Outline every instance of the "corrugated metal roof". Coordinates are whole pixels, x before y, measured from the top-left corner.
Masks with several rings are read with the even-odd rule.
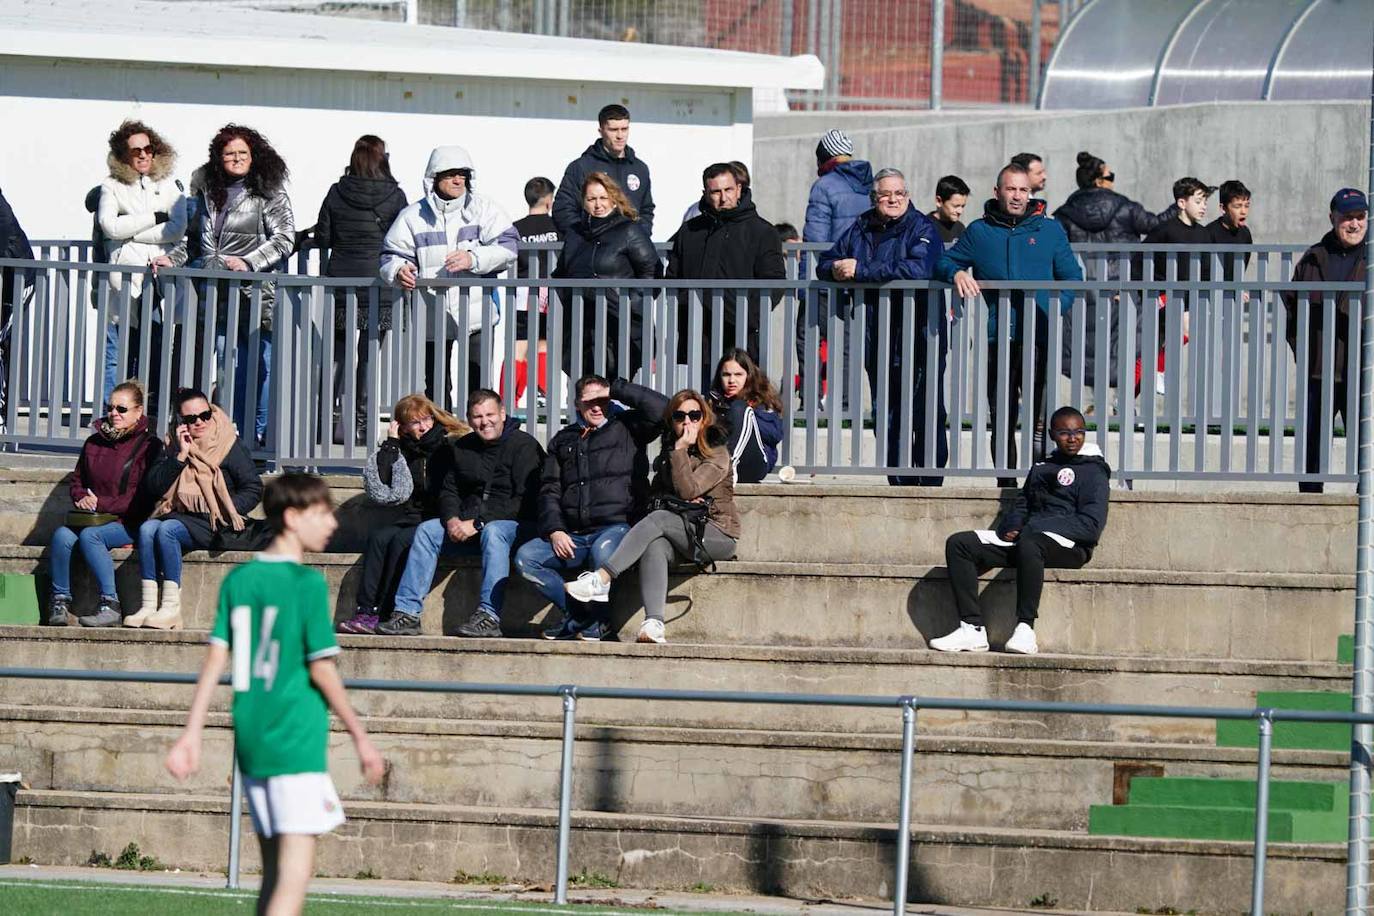
[[[241,9],[202,3],[166,3],[135,0],[0,0],[0,55],[246,68],[303,69],[633,84],[821,89],[825,70],[812,54],[790,58],[737,52],[460,29]]]

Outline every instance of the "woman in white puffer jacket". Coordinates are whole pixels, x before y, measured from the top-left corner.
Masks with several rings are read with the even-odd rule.
[[[157,258],[169,253],[184,238],[188,220],[188,205],[181,183],[173,177],[177,159],[175,149],[152,128],[137,120],[126,120],[109,135],[107,162],[110,175],[102,182],[96,216],[106,247],[105,258],[110,264],[144,268]],[[133,356],[138,350],[136,336],[129,342],[130,364],[120,373],[117,358],[119,324],[124,274],[110,273],[109,319],[106,328],[104,399],[107,403],[115,384],[139,373]],[[144,279],[143,273],[128,274],[131,330],[139,327]]]

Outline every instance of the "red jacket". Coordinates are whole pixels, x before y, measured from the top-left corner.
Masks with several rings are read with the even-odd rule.
[[[154,495],[145,493],[141,485],[146,470],[161,452],[162,442],[150,433],[148,419],[145,414],[128,434],[117,440],[111,440],[99,431],[92,434],[85,442],[70,480],[70,492],[73,504],[94,492],[97,497],[97,512],[114,514],[127,524],[142,521],[152,508]]]

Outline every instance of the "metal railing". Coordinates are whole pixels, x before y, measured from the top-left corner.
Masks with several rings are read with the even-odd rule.
[[[1258,732],[1256,811],[1253,856],[1251,914],[1263,916],[1268,845],[1269,788],[1274,723],[1278,721],[1315,723],[1374,724],[1374,715],[1270,708],[1218,708],[1137,704],[1106,704],[937,697],[660,689],[563,685],[502,684],[373,679],[344,679],[345,688],[354,691],[386,691],[518,697],[558,697],[563,703],[554,902],[567,903],[576,709],[580,699],[866,708],[892,708],[901,710],[901,752],[894,874],[893,914],[906,913],[911,836],[912,776],[917,714],[920,709],[1010,713],[1256,721]],[[0,667],[0,678],[194,685],[198,680],[194,674],[141,671],[133,672]],[[232,781],[228,887],[238,887],[242,778],[235,762]],[[227,686],[231,680],[225,675],[219,683]]]
[[[1091,246],[1080,252],[1090,280],[983,283],[984,295],[965,299],[940,282],[908,281],[877,286],[810,281],[800,260],[791,279],[773,281],[591,280],[532,277],[427,280],[405,295],[375,280],[170,269],[152,278],[145,269],[62,261],[7,261],[13,302],[5,370],[4,441],[10,448],[76,449],[108,386],[133,371],[150,384],[153,415],[166,418],[173,388],[193,384],[208,392],[247,430],[262,430],[256,456],[283,466],[358,467],[377,443],[378,420],[401,395],[427,388],[448,405],[461,405],[476,384],[501,390],[507,406],[543,441],[575,418],[570,382],[588,371],[632,376],[664,393],[707,384],[717,356],[729,344],[749,348],[778,385],[785,411],[780,460],[802,472],[927,477],[1016,476],[1041,454],[1045,418],[1063,403],[1091,410],[1090,435],[1124,481],[1155,479],[1348,482],[1354,478],[1356,441],[1334,423],[1338,412],[1353,430],[1356,367],[1364,292],[1361,283],[1294,284],[1290,279],[1295,248],[1263,245],[1222,255],[1193,246]],[[542,349],[548,354],[542,379],[530,358],[527,386],[517,392],[518,361]],[[518,335],[514,315],[523,304],[527,327]],[[352,433],[358,416],[366,428],[362,439]],[[254,369],[269,384],[248,383]]]

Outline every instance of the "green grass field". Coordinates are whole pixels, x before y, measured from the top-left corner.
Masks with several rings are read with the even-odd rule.
[[[163,916],[253,914],[256,892],[196,887],[172,887],[73,881],[0,879],[0,909],[15,916]],[[568,913],[589,916],[643,916],[649,912],[666,914],[674,911],[662,908],[576,904],[560,907],[545,903],[519,903],[497,900],[366,896],[346,894],[311,894],[304,912],[321,916],[363,916],[386,913],[407,914],[472,913],[524,915]],[[731,916],[717,911],[713,916]]]

